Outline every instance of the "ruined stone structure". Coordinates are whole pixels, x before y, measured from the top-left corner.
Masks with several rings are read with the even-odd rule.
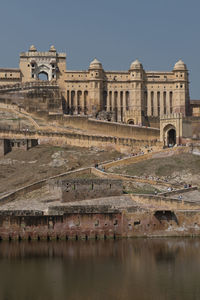
[[[37,139],[0,139],[0,157],[12,151],[17,149],[21,149],[26,151],[31,148],[39,144]]]
[[[22,105],[27,110],[31,112],[62,113],[72,116],[85,116],[110,121],[136,125],[140,125],[165,128],[167,118],[171,120],[174,115],[175,119],[172,123],[177,124],[176,119],[194,116],[199,119],[200,113],[200,105],[199,101],[190,101],[188,70],[182,59],[176,63],[171,71],[146,71],[138,60],[131,63],[129,70],[123,71],[105,71],[101,63],[95,58],[90,64],[87,70],[83,71],[71,71],[66,69],[66,54],[57,52],[54,46],[50,47],[49,51],[45,52],[40,52],[32,45],[28,51],[20,53],[19,69],[0,69],[0,94],[24,93],[25,90],[30,91],[25,96]],[[55,89],[60,90],[60,96],[54,94],[49,98],[43,95],[45,90],[48,91],[53,84]],[[172,144],[175,144],[182,137],[181,133],[185,131],[174,126],[175,136]],[[163,130],[160,136],[165,144],[169,145],[169,143],[164,141],[165,132]],[[46,82],[42,81],[42,76],[45,76]],[[160,124],[164,118],[163,125]]]
[[[102,197],[102,195],[107,196],[116,196],[121,195],[123,190],[122,181],[118,180],[86,179],[69,179],[67,180],[50,180],[49,185],[49,189],[53,191],[58,197],[62,202],[68,202]]]

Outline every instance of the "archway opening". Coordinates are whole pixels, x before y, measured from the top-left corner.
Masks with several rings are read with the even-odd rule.
[[[134,120],[130,119],[132,120],[128,120],[128,124],[130,125],[134,125]]]
[[[167,134],[167,143],[168,147],[173,147],[176,143],[176,130],[174,129],[170,129]]]
[[[39,80],[48,81],[48,74],[46,72],[42,72],[38,74],[38,78]]]

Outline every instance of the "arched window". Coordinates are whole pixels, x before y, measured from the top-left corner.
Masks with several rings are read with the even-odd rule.
[[[166,110],[167,112],[166,107],[166,92],[164,91],[163,95],[164,109],[164,114],[166,114]]]
[[[151,116],[155,115],[154,114],[154,93],[152,90],[151,95]]]
[[[106,110],[107,108],[107,91],[103,91],[103,101],[102,110]]]
[[[126,109],[128,112],[129,108],[129,93],[130,92],[126,91]]]
[[[157,100],[158,112],[158,116],[160,116],[160,92],[157,92]]]
[[[87,109],[88,101],[88,91],[84,91],[84,114],[87,115],[88,107]]]
[[[173,111],[173,93],[174,92],[170,91],[170,113],[174,112]]]

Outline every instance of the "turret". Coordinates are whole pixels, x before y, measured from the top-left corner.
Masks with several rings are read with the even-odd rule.
[[[183,117],[189,113],[189,91],[188,72],[187,67],[185,63],[181,60],[179,60],[179,61],[175,63],[173,70],[175,78],[174,95],[173,104],[173,108],[174,106],[173,112],[179,113],[183,113]]]

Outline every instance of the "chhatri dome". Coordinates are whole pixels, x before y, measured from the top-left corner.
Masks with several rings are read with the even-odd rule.
[[[133,69],[143,69],[143,67],[139,60],[137,58],[135,61],[131,63],[130,67],[131,71]]]
[[[102,69],[102,64],[95,58],[90,64],[89,69]]]
[[[34,52],[32,51],[36,52],[37,50],[35,46],[33,45],[31,45],[29,49],[29,51],[31,51]]]
[[[182,60],[179,60],[179,61],[175,63],[174,68],[174,70],[187,70],[187,68],[185,64]]]
[[[54,45],[53,44],[50,48],[49,52],[56,52],[56,49]]]

